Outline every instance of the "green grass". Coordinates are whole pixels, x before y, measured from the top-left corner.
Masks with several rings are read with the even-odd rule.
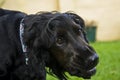
[[[100,59],[99,63],[97,67],[97,71],[96,75],[95,75],[90,79],[93,80],[120,80],[120,41],[117,41],[113,42],[100,42],[92,43],[90,44],[94,47],[100,58]],[[84,79],[76,77],[68,76],[71,77],[67,80],[84,80]],[[55,78],[50,76],[49,74],[47,77],[47,80],[59,80]]]

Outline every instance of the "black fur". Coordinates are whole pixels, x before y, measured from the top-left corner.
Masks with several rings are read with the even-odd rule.
[[[63,80],[67,80],[67,78],[64,72],[68,72],[71,76],[72,75],[85,78],[90,78],[96,71],[95,66],[97,65],[98,61],[98,56],[97,56],[95,51],[94,50],[89,44],[86,38],[86,36],[84,30],[85,24],[84,26],[84,21],[81,17],[76,14],[69,12],[64,13],[54,12],[40,12],[36,14],[30,15],[17,11],[8,10],[2,9],[0,9],[0,80],[46,80],[46,74],[47,72],[58,77],[58,79]],[[24,29],[25,28],[23,36],[23,40],[25,45],[27,45],[27,49],[28,51],[27,55],[29,59],[28,64],[27,66],[25,63],[25,54],[23,53],[21,44],[20,40],[19,31],[20,23],[23,18]],[[45,70],[47,66],[51,70],[47,71]]]

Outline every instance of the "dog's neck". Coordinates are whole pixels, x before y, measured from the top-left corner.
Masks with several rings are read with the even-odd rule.
[[[25,62],[27,66],[28,64],[28,59],[27,52],[28,54],[27,47],[24,43],[23,39],[24,29],[24,22],[23,24],[24,19],[24,17],[20,22],[19,34],[21,43],[22,49],[25,56]]]

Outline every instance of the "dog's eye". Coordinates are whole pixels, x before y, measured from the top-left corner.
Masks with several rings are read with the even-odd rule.
[[[65,41],[63,37],[58,37],[56,41],[57,45],[59,45],[59,46],[63,44]]]
[[[78,29],[76,29],[76,33],[79,35],[81,35],[81,33],[82,29],[80,28]]]

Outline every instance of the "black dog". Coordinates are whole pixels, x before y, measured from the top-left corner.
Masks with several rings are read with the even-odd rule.
[[[96,71],[95,66],[97,65],[98,61],[98,57],[96,53],[92,47],[89,44],[86,38],[86,36],[84,30],[84,22],[82,18],[76,14],[68,12],[64,13],[54,12],[41,12],[37,14],[32,15],[28,15],[24,13],[21,12],[8,10],[0,9],[0,80],[46,80],[46,74],[47,72],[58,77],[58,79],[63,80],[67,80],[65,73],[66,72],[67,72],[71,75],[85,78],[89,79]],[[45,67],[47,67],[51,70],[47,71],[46,71]]]

